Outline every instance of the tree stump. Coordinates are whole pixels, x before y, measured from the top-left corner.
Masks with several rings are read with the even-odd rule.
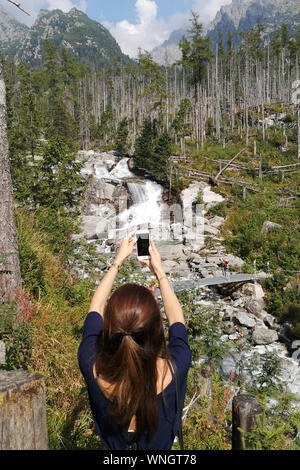
[[[0,371],[0,450],[48,450],[47,422],[46,415],[45,392],[43,377],[38,374],[31,374],[24,370],[19,370],[15,371]]]
[[[239,395],[234,397],[232,403],[232,450],[243,450],[249,447],[250,445],[246,435],[242,431],[250,432],[254,430],[255,426],[259,421],[258,421],[262,416],[262,407],[259,403],[256,398],[250,395]]]

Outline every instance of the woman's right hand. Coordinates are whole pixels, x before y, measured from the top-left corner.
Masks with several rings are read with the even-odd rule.
[[[139,261],[147,265],[153,274],[158,278],[164,275],[164,270],[163,268],[160,254],[154,243],[153,239],[150,236],[150,244],[149,249],[150,259],[145,260],[141,260]]]

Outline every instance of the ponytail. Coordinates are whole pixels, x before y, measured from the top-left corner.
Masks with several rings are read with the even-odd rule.
[[[112,296],[107,305],[104,314],[103,332],[101,336],[100,351],[95,362],[96,374],[112,385],[112,391],[109,397],[111,404],[109,413],[112,423],[121,426],[127,427],[134,415],[136,418],[136,438],[146,435],[149,439],[154,435],[158,426],[157,385],[157,358],[162,351],[166,356],[166,345],[164,335],[162,319],[158,305],[153,295],[148,289],[132,284],[128,284],[117,289]]]

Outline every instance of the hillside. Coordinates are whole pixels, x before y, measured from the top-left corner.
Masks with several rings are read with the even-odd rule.
[[[119,46],[108,30],[99,23],[90,19],[87,15],[73,7],[68,13],[64,13],[60,10],[41,10],[34,24],[29,28],[14,20],[5,13],[1,15],[0,26],[0,36],[3,50],[7,56],[14,56],[16,59],[28,62],[34,70],[40,68],[42,62],[43,42],[46,40],[53,45],[59,48],[63,46],[69,50],[77,61],[81,63],[90,63],[93,67],[98,69],[105,65],[111,64],[115,61],[125,63],[131,60],[123,54]]]

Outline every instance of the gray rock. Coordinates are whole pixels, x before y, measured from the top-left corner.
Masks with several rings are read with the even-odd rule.
[[[250,297],[245,303],[244,305],[246,310],[251,313],[255,314],[255,315],[260,313],[264,308],[265,307],[265,303],[263,299],[257,299]]]
[[[245,302],[245,301],[244,297],[240,297],[242,298],[239,298],[235,300],[234,300],[232,305],[235,307],[243,307]]]
[[[263,233],[267,233],[276,228],[282,227],[281,226],[280,224],[269,221],[265,221],[263,224],[261,231]]]
[[[240,288],[233,292],[231,296],[233,299],[237,299],[244,296],[255,296],[255,284],[250,282],[246,282],[248,283],[243,284]]]
[[[179,266],[177,262],[170,260],[166,260],[162,262],[163,266],[164,269],[167,274],[171,273],[179,272]]]
[[[227,306],[224,308],[224,312],[223,319],[226,320],[231,320],[233,315],[234,311],[233,307],[229,306]]]
[[[199,265],[205,263],[205,259],[200,255],[196,253],[192,253],[192,254],[188,256],[187,261],[193,264]]]
[[[224,223],[225,219],[225,218],[218,216],[214,216],[214,217],[208,220],[208,224],[217,228],[218,228]]]
[[[240,359],[240,355],[238,354],[232,354],[232,355],[224,357],[222,360],[220,368],[220,373],[225,376],[228,376],[233,373],[236,373],[238,368],[238,363]]]
[[[221,261],[219,256],[210,256],[206,257],[206,259],[207,264],[208,263],[212,263],[216,265],[218,265]]]
[[[248,314],[245,312],[241,311],[233,314],[232,319],[238,324],[242,326],[244,326],[248,328],[252,328],[255,327],[256,323],[255,319],[253,318]]]
[[[100,220],[102,220],[97,216],[82,216],[83,223],[81,228],[86,239],[89,240],[98,239],[98,232],[97,228]]]
[[[219,229],[211,225],[208,225],[206,222],[204,225],[204,232],[208,233],[212,235],[217,235],[219,233]]]
[[[162,260],[182,260],[186,260],[186,256],[184,253],[183,249],[185,248],[184,245],[180,244],[165,244],[156,243],[157,246],[161,256]]]
[[[229,266],[233,268],[238,268],[238,269],[242,267],[245,263],[242,259],[232,254],[225,254],[221,256],[225,257],[229,262]]]
[[[268,328],[260,326],[256,326],[253,332],[252,337],[253,341],[258,345],[270,344],[278,340],[278,335],[276,331],[268,329]]]

